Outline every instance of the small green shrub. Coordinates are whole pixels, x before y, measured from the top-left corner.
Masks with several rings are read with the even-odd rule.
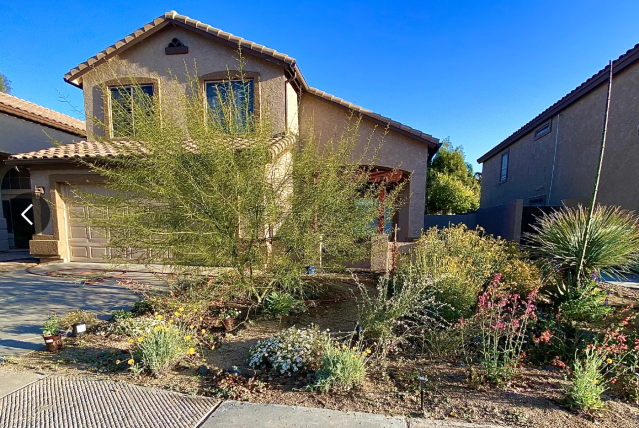
[[[287,374],[292,375],[301,371],[315,370],[319,368],[324,350],[330,343],[331,339],[327,332],[321,332],[315,327],[300,329],[292,327],[277,335],[259,342],[249,350],[249,367],[256,369],[261,368],[274,370],[278,374]]]
[[[289,315],[292,310],[297,310],[303,307],[303,302],[294,298],[291,294],[284,292],[271,292],[263,301],[263,312],[276,317]]]
[[[127,319],[133,318],[133,313],[129,311],[123,310],[125,309],[119,309],[121,310],[116,310],[112,312],[111,319],[112,322],[118,322]]]
[[[613,311],[611,307],[604,304],[607,293],[599,288],[596,281],[588,279],[582,279],[578,286],[571,286],[567,288],[566,293],[558,307],[564,321],[587,321],[592,322],[601,320]]]
[[[182,358],[182,357],[195,352],[193,343],[185,338],[185,333],[175,326],[161,323],[152,328],[149,333],[144,336],[138,338],[135,342],[137,345],[133,353],[134,360],[139,361],[140,365],[149,370],[155,375],[159,374],[170,367]]]
[[[42,327],[43,335],[48,336],[56,335],[60,330],[60,318],[55,314],[49,316],[45,322]]]
[[[65,330],[69,328],[74,324],[79,323],[84,323],[88,328],[96,324],[97,324],[98,320],[95,314],[89,311],[80,310],[74,311],[68,313],[60,319],[60,327]]]
[[[594,346],[585,348],[583,359],[576,358],[573,367],[572,384],[566,388],[568,399],[570,404],[582,410],[596,410],[605,407],[600,397],[607,388],[607,382],[605,377],[601,370],[605,363],[605,357],[602,353],[598,352]]]
[[[439,301],[437,295],[438,289],[433,286],[433,281],[409,267],[401,269],[394,278],[386,276],[379,278],[376,293],[370,293],[367,288],[359,284],[362,297],[358,310],[358,322],[363,338],[370,343],[375,343],[377,351],[383,355],[394,345],[402,344],[406,345],[419,343],[423,344],[424,337],[428,331],[446,329],[451,325],[444,318],[444,314],[453,310],[450,306]]]
[[[316,382],[314,386],[325,393],[334,388],[345,390],[349,390],[357,386],[362,384],[366,374],[366,361],[371,351],[360,351],[357,347],[349,348],[345,345],[341,347],[337,345],[327,347],[322,358],[321,368],[316,373]]]
[[[141,299],[143,300],[139,300],[134,303],[132,308],[131,313],[138,316],[153,312],[154,308],[153,309],[153,304],[150,300],[146,299]]]

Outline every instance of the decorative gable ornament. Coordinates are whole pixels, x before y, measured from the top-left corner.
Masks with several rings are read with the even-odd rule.
[[[184,54],[188,53],[188,46],[185,46],[179,39],[175,38],[173,38],[171,42],[169,44],[165,49],[165,54],[168,55]]]

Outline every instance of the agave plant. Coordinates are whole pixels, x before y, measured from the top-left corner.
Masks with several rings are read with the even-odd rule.
[[[575,209],[565,207],[549,214],[545,213],[537,219],[537,224],[533,225],[534,233],[526,234],[527,245],[532,253],[549,261],[561,271],[575,275],[579,270],[579,263],[585,244],[586,246],[582,268],[584,273],[589,276],[595,273],[601,273],[616,276],[621,276],[639,263],[639,218],[631,212],[617,207],[598,205],[592,215],[587,243],[585,231],[587,221],[588,209],[581,206]]]

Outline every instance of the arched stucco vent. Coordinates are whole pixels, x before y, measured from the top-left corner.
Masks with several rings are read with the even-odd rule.
[[[184,54],[188,53],[188,47],[183,44],[179,39],[175,38],[174,37],[166,48],[165,47],[165,52],[167,55]]]

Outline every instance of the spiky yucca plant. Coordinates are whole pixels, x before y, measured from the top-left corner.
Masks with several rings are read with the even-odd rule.
[[[596,272],[614,275],[620,275],[639,263],[639,219],[631,212],[618,207],[597,205],[593,213],[583,264],[583,271],[589,276]],[[579,268],[579,262],[583,249],[588,210],[580,205],[577,209],[565,207],[549,214],[544,213],[533,226],[534,232],[526,235],[531,252],[547,260],[564,272],[576,276]]]

